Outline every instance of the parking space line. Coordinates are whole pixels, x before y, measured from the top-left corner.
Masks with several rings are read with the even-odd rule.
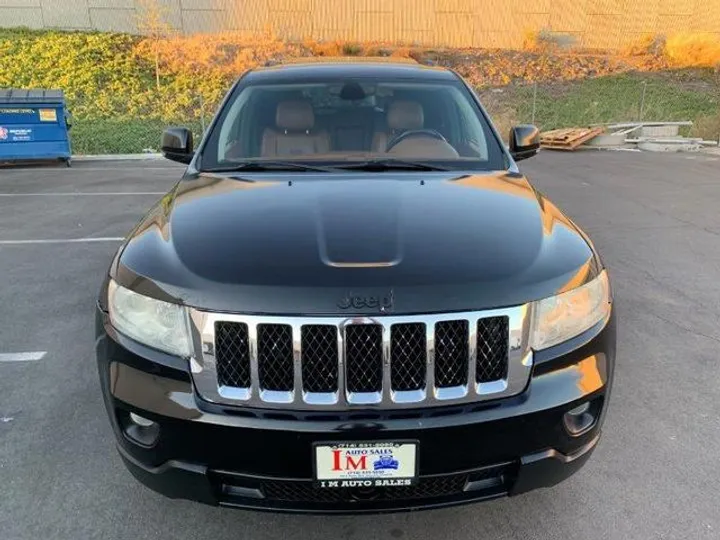
[[[41,239],[19,240],[0,240],[0,245],[17,245],[40,244],[52,244],[75,243],[111,242],[119,242],[123,240],[123,237],[89,237],[85,238],[63,239]]]
[[[0,197],[23,197],[46,196],[60,196],[58,197],[67,196],[125,196],[164,195],[168,192],[56,192],[54,193],[0,193]]]
[[[37,361],[43,358],[47,354],[46,351],[36,351],[34,352],[6,353],[0,353],[0,362],[16,362]]]
[[[106,172],[118,169],[120,165],[125,165],[125,163],[113,162],[112,166],[104,167],[81,167],[67,168],[63,167],[59,168],[23,167],[4,167],[0,168],[4,172],[20,175],[28,173],[42,172],[46,170],[51,170],[53,174],[67,175],[72,174],[76,175],[86,172]],[[169,166],[171,167],[159,166],[150,167],[130,166],[124,169],[124,172],[133,172],[135,171],[142,172],[150,170],[155,171],[165,171],[178,173],[182,174],[185,168]]]

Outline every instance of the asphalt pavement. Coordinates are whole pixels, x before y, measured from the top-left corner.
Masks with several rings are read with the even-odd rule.
[[[590,234],[612,274],[619,320],[618,363],[614,391],[602,441],[588,465],[570,480],[554,488],[465,507],[408,514],[350,517],[295,516],[222,509],[166,499],[139,485],[121,465],[102,403],[94,357],[94,304],[99,283],[122,236],[177,179],[183,168],[168,162],[75,163],[73,167],[0,168],[0,540],[89,539],[305,540],[446,539],[501,540],[646,539],[720,539],[720,354],[720,156],[598,152],[570,154],[545,152],[521,165],[533,182]]]

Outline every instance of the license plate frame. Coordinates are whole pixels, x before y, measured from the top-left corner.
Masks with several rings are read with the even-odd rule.
[[[313,479],[316,487],[329,489],[338,488],[404,487],[417,484],[419,469],[419,441],[410,439],[395,440],[321,441],[313,444],[312,451]],[[342,471],[329,470],[326,462],[329,457],[335,465],[333,450],[355,450],[353,462],[355,465],[365,455],[365,472],[355,469],[353,473],[346,469]],[[377,461],[382,457],[389,456],[376,470],[374,461],[370,462],[371,458]],[[341,453],[339,457],[346,465],[347,454]],[[411,459],[411,463],[406,465],[407,459]],[[328,449],[332,453],[328,457]]]

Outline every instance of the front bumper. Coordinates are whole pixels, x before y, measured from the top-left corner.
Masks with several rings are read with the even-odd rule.
[[[139,481],[166,496],[228,506],[283,511],[337,513],[386,511],[441,507],[525,492],[536,488],[552,486],[573,474],[585,463],[597,445],[609,397],[615,357],[615,318],[568,343],[536,354],[533,376],[525,393],[512,398],[468,406],[387,414],[375,411],[339,415],[301,414],[221,408],[200,400],[194,391],[187,363],[145,347],[116,333],[109,324],[105,312],[97,311],[97,356],[103,395],[124,463]],[[394,440],[413,439],[419,442],[419,482],[411,487],[322,489],[313,487],[312,444],[320,441]],[[128,436],[129,413],[134,412],[160,425],[158,440],[147,446]],[[578,435],[571,435],[565,425],[565,413],[589,401],[595,421]]]

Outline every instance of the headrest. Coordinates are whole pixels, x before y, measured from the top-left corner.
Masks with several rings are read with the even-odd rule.
[[[283,101],[278,104],[276,112],[276,124],[279,129],[294,131],[306,131],[313,128],[315,120],[313,110],[311,104],[306,101],[297,100],[295,101]]]
[[[406,130],[419,129],[423,128],[424,122],[424,115],[422,106],[418,103],[413,101],[395,101],[389,107],[387,115],[387,121],[389,129],[398,130]]]

